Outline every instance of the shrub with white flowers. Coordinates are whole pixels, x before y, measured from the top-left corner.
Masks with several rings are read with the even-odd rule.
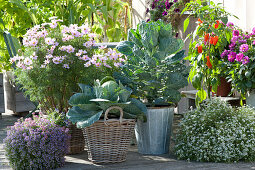
[[[21,84],[22,86],[33,101],[38,101],[45,110],[53,110],[56,108],[61,112],[68,112],[68,100],[73,94],[73,92],[78,91],[78,83],[93,84],[95,79],[100,79],[111,74],[118,69],[126,59],[114,49],[107,50],[105,46],[103,46],[98,49],[93,48],[97,34],[91,33],[88,27],[84,25],[80,26],[73,24],[69,26],[60,25],[61,20],[55,18],[51,18],[51,23],[44,23],[33,27],[24,35],[23,44],[25,48],[24,52],[20,51],[15,57],[11,58],[11,62],[16,62],[16,67],[17,83]]]
[[[221,162],[251,161],[255,161],[255,111],[247,106],[237,108],[233,108],[225,102],[218,99],[211,99],[202,104],[200,108],[186,113],[180,125],[180,130],[176,140],[175,153],[179,159],[193,160],[198,161]]]

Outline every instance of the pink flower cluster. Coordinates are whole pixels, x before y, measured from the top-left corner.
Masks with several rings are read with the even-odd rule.
[[[39,25],[37,25],[32,28],[24,35],[23,44],[28,50],[26,51],[31,51],[34,53],[32,55],[28,54],[20,54],[10,59],[11,63],[16,63],[17,67],[25,70],[29,70],[39,66],[41,68],[47,68],[48,65],[61,65],[63,69],[70,69],[75,60],[83,63],[84,67],[95,66],[97,67],[104,66],[109,68],[121,66],[126,59],[122,58],[122,55],[115,50],[111,49],[105,51],[106,45],[99,48],[100,53],[95,54],[91,47],[95,45],[95,40],[93,39],[97,37],[97,35],[90,32],[90,29],[86,25],[79,26],[76,24],[72,24],[68,26],[61,25],[58,23],[63,21],[59,20],[55,17],[52,17],[50,23],[46,23]]]

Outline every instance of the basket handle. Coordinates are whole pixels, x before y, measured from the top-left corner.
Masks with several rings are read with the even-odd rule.
[[[122,123],[123,115],[123,109],[121,107],[117,106],[112,106],[110,107],[106,110],[106,111],[104,115],[104,121],[105,125],[109,126],[109,124],[107,122],[108,117],[107,117],[110,110],[114,109],[118,109],[120,112],[120,116],[119,121],[120,125]]]

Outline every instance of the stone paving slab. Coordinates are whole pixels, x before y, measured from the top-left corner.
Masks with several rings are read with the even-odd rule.
[[[172,155],[168,155],[168,154],[156,156],[148,155],[142,155],[137,152],[137,146],[130,146],[127,156],[127,160],[125,162],[113,164],[96,165],[89,161],[87,156],[87,152],[85,151],[80,154],[74,155],[70,155],[66,156],[66,163],[64,167],[57,169],[60,170],[94,170],[98,169],[117,170],[248,170],[255,169],[255,162],[247,163],[244,162],[227,164],[225,163],[212,163],[194,162],[190,162],[178,160]],[[13,125],[15,121],[19,118],[9,113],[3,115],[3,119],[0,119],[0,170],[8,170],[12,169],[8,165],[8,160],[4,156],[3,144],[3,140],[6,136],[6,127]]]

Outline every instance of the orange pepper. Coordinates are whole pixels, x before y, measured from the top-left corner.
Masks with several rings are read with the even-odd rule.
[[[202,45],[201,45],[197,47],[198,53],[202,53]]]
[[[210,37],[210,41],[209,39],[210,44],[213,44],[213,41],[214,37]]]
[[[208,68],[212,69],[212,64],[211,64],[209,56],[206,56],[207,61],[206,64],[208,67]]]

